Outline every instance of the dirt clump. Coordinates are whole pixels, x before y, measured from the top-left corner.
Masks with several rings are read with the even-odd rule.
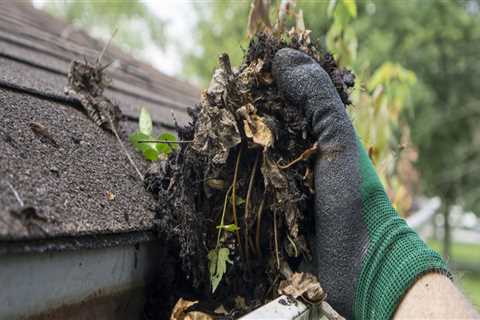
[[[311,134],[302,109],[290,104],[278,90],[271,73],[273,57],[279,49],[289,47],[303,51],[320,63],[330,76],[343,102],[349,104],[348,91],[354,84],[354,77],[349,71],[338,68],[332,56],[328,53],[322,54],[306,32],[292,32],[282,39],[267,33],[258,33],[251,41],[239,69],[232,68],[227,54],[221,55],[209,87],[203,91],[200,104],[190,109],[191,122],[186,127],[178,127],[178,138],[192,143],[180,145],[178,149],[145,176],[145,187],[157,197],[156,224],[159,233],[169,240],[171,248],[178,253],[180,272],[176,279],[191,286],[196,299],[201,301],[197,306],[212,311],[221,304],[231,317],[248,311],[275,297],[281,276],[279,270],[281,263],[287,262],[294,267],[301,261],[312,259],[307,241],[313,234],[313,159],[317,149],[316,141]]]

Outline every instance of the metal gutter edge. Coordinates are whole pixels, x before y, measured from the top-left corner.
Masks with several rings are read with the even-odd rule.
[[[298,300],[293,299],[286,296],[281,296],[240,318],[239,320],[305,320],[309,319],[322,320],[327,320],[327,318],[321,314],[319,307],[314,305],[308,306]]]
[[[0,293],[0,319],[9,319],[28,318],[46,314],[55,315],[57,309],[67,309],[88,300],[95,300],[89,304],[94,306],[96,300],[100,305],[107,299],[109,304],[124,310],[125,315],[142,311],[143,305],[138,303],[134,306],[126,306],[114,297],[121,293],[135,292],[135,296],[141,294],[143,300],[143,290],[138,290],[151,282],[160,268],[159,264],[164,260],[161,243],[157,242],[150,242],[137,245],[126,245],[115,247],[90,250],[84,249],[69,251],[42,253],[41,252],[12,254],[0,257],[0,282],[2,286]],[[82,312],[91,312],[90,308],[86,307]],[[77,319],[87,319],[90,317],[81,317]]]
[[[21,240],[0,240],[0,260],[3,255],[8,255],[20,253],[33,253],[56,252],[84,249],[95,249],[115,247],[125,245],[132,245],[152,241],[158,239],[153,231],[138,231],[136,232],[110,234],[102,234],[65,237],[59,237],[43,239]]]

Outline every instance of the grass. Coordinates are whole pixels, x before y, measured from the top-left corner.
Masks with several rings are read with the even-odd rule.
[[[470,300],[478,311],[480,312],[480,269],[476,272],[467,271],[459,269],[455,271],[455,275],[465,294]],[[460,264],[478,264],[480,267],[480,244],[472,244],[452,243],[450,261]],[[442,245],[440,241],[430,240],[428,243],[432,249],[440,253],[442,252]]]
[[[458,275],[464,293],[470,300],[476,309],[476,310],[480,312],[480,273],[466,273],[462,275],[460,272],[457,272],[457,277]]]
[[[472,263],[480,263],[480,244],[472,244],[452,243],[450,260],[457,262]],[[434,240],[430,240],[428,243],[432,249],[442,254],[442,242]]]

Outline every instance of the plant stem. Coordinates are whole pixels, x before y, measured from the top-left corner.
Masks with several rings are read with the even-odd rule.
[[[193,143],[193,140],[181,140],[177,141],[163,140],[153,139],[151,140],[139,140],[138,143],[157,143],[174,144],[184,144]]]
[[[236,208],[236,188],[238,173],[239,165],[243,148],[241,146],[237,156],[234,174],[234,176],[232,184],[232,214],[234,223],[238,226],[238,222]],[[236,230],[236,237],[239,245],[240,253],[242,257],[244,256],[241,241],[240,234],[238,230]]]
[[[260,238],[261,224],[261,220],[264,204],[264,197],[263,197],[258,210],[257,212],[257,216],[256,233],[255,240],[257,255],[261,257],[262,255],[260,244]]]
[[[222,226],[224,225],[224,221],[227,205],[228,201],[228,197],[232,188],[232,184],[227,191],[225,196],[223,208],[222,212],[220,225]],[[220,244],[221,233],[222,233],[223,228],[219,228],[218,233],[217,239],[216,248],[218,248]]]
[[[142,182],[144,181],[144,178],[142,174],[131,157],[129,153],[125,147],[116,130],[114,126],[113,121],[109,115],[108,114],[108,118],[110,125],[110,126],[116,138],[119,143],[122,150],[125,154],[128,160],[137,173],[139,177]]]
[[[244,221],[245,229],[244,235],[245,239],[245,251],[247,262],[248,265],[249,256],[248,243],[249,229],[248,222],[249,216],[250,202],[253,185],[257,169],[258,163],[260,156],[260,152],[258,152],[254,162],[252,171],[250,177],[248,188],[245,205]]]
[[[285,165],[282,165],[278,164],[278,167],[283,170],[288,168],[297,163],[301,161],[307,160],[310,156],[318,151],[318,145],[316,142],[313,146],[307,149],[298,157],[289,163]]]
[[[275,210],[273,214],[274,220],[273,218],[274,228],[274,234],[275,250],[275,254],[277,265],[277,269],[280,269],[280,265],[279,252],[278,245],[277,228],[277,222],[276,213]]]

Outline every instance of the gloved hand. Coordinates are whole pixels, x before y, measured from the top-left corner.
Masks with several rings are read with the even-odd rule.
[[[328,74],[309,56],[299,51],[285,48],[277,52],[273,64],[273,77],[289,102],[304,109],[305,115],[313,133],[317,138],[320,151],[315,163],[315,220],[316,238],[313,246],[315,267],[322,287],[326,290],[328,302],[343,315],[350,319],[390,319],[408,288],[423,274],[430,271],[449,273],[441,257],[427,246],[394,210],[364,149],[359,141],[343,104]]]

